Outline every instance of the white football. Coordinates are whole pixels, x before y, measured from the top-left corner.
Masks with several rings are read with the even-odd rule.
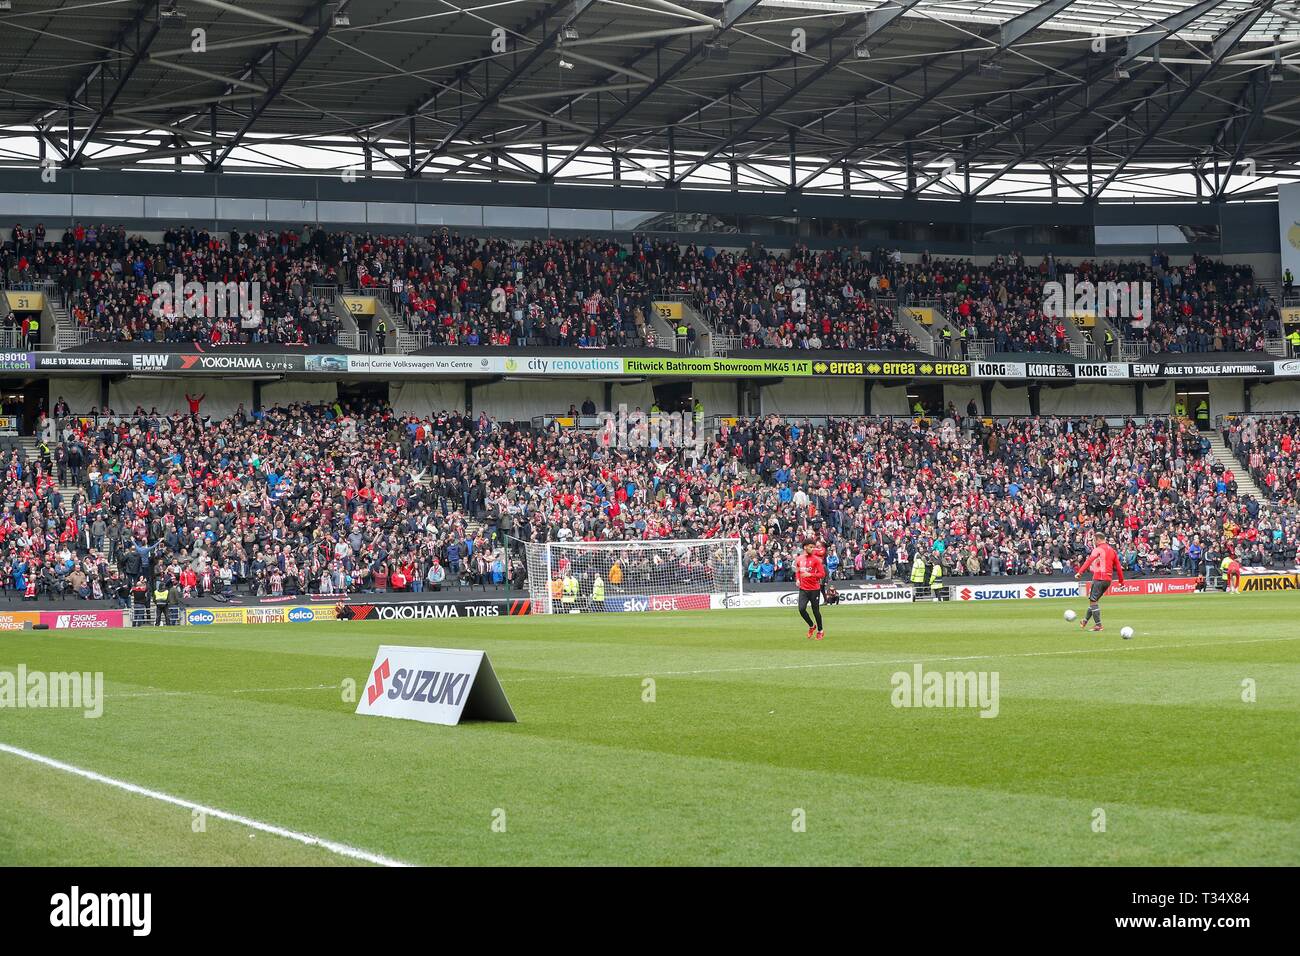
[[[1132,627],[1126,626],[1121,629],[1121,634],[1122,638],[1127,640],[1133,638],[1135,633]]]
[[[1068,622],[1073,622],[1077,619],[1077,615],[1075,611],[1071,609],[1067,609],[1064,613],[1064,619]]]

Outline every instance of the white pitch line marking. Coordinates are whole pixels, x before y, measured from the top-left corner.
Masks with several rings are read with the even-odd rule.
[[[334,690],[342,689],[340,684],[326,684],[303,687],[252,688],[226,690],[216,689],[206,691],[202,690],[167,691],[162,690],[122,693],[107,693],[106,698],[115,700],[139,698],[178,696],[190,696],[198,694],[209,694],[219,696],[226,693],[237,694],[291,692],[298,692],[329,689]]]
[[[0,742],[0,752],[5,753],[131,793],[198,812],[266,833],[279,836],[309,846],[317,846],[337,855],[385,867],[406,867],[410,864],[343,844],[269,824],[137,785]]]
[[[1136,644],[1129,646],[1111,646],[1050,651],[958,656],[920,657],[751,666],[655,672],[656,676],[693,676],[725,673],[856,667],[922,663],[992,660],[1049,656],[1067,656],[1100,653],[1130,653],[1150,650],[1216,647],[1300,640],[1300,636],[1232,641],[1199,642],[1159,645]],[[316,685],[311,687],[238,689],[230,691],[157,691],[106,695],[106,699],[170,696],[189,696],[197,694],[299,692],[326,689],[339,689],[340,685]],[[502,676],[503,683],[639,678],[646,676],[646,670],[632,673],[604,674],[573,674],[511,678]]]
[[[1233,641],[1085,648],[1068,650],[960,656],[926,657],[913,657],[879,660],[839,661],[799,664],[767,665],[675,671],[656,671],[654,676],[686,676],[722,673],[853,667],[956,661],[992,660],[1046,656],[1060,656],[1112,652],[1133,652],[1149,650],[1214,647],[1300,640],[1300,636]],[[638,678],[646,676],[648,670],[633,673],[615,674],[585,674],[513,678],[502,678],[503,683],[570,680]]]

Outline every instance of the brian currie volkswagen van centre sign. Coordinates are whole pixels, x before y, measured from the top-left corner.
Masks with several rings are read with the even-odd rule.
[[[516,722],[516,717],[485,652],[478,651],[381,645],[358,703],[356,714],[384,716],[454,726],[463,719]]]

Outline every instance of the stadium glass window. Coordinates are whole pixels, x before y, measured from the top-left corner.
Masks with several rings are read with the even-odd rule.
[[[490,227],[547,229],[548,225],[547,209],[543,207],[502,207],[484,206],[483,211],[483,225]]]
[[[675,231],[675,222],[673,213],[650,211],[612,210],[613,229],[619,231]]]
[[[1090,225],[1027,224],[977,226],[972,227],[975,243],[983,243],[1016,246],[1043,245],[1048,246],[1092,246],[1094,242],[1094,228]]]
[[[602,231],[610,231],[613,227],[613,216],[611,210],[558,208],[550,208],[549,213],[549,225],[551,229]]]
[[[418,224],[423,225],[468,226],[481,227],[483,223],[483,207],[478,205],[444,204],[419,204],[416,211]]]

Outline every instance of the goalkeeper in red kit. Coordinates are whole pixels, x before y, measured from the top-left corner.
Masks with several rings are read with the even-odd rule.
[[[809,539],[804,542],[804,553],[797,558],[795,564],[796,584],[799,592],[798,607],[800,615],[808,626],[807,638],[821,640],[825,637],[820,607],[822,584],[827,575],[825,566],[820,556],[816,553],[817,545],[814,540]],[[811,618],[808,612],[811,606]]]
[[[1086,571],[1090,571],[1093,577],[1089,592],[1089,607],[1080,627],[1086,628],[1090,619],[1095,620],[1094,632],[1103,631],[1099,601],[1116,578],[1121,585],[1124,581],[1123,571],[1117,552],[1107,543],[1102,535],[1098,534],[1094,536],[1094,547],[1076,571],[1076,580],[1080,579]]]

